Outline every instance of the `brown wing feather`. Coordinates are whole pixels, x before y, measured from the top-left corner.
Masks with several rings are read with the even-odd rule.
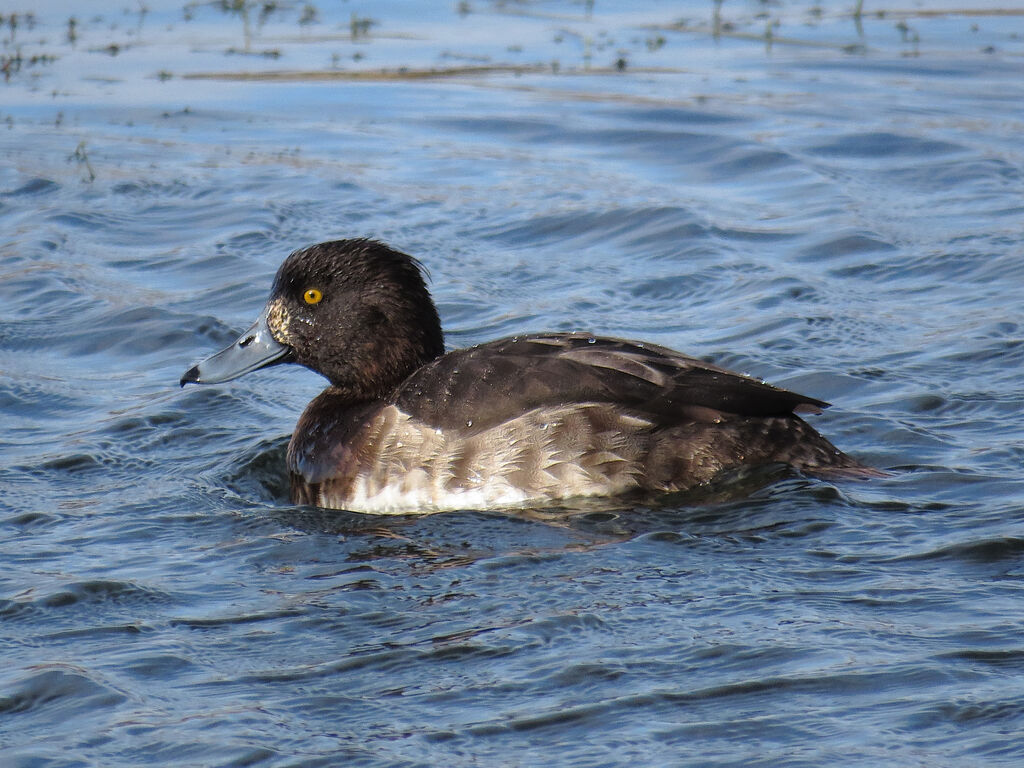
[[[660,346],[581,334],[542,334],[502,339],[447,354],[418,370],[395,391],[390,400],[406,413],[436,428],[482,430],[535,408],[575,403],[614,403],[665,424],[720,412],[749,416],[777,416],[827,407],[826,402],[781,389]]]

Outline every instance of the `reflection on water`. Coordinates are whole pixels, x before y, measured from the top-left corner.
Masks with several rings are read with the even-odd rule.
[[[610,765],[774,765],[1019,765],[1021,633],[1013,617],[1020,574],[1022,325],[1017,277],[1024,229],[1020,62],[1024,16],[1010,8],[966,12],[949,5],[868,7],[856,18],[848,4],[457,4],[408,2],[386,4],[151,4],[89,14],[60,1],[3,11],[0,30],[0,410],[3,414],[0,601],[6,666],[0,677],[3,765]],[[586,330],[659,342],[836,404],[813,422],[843,449],[894,474],[877,482],[832,484],[769,467],[680,498],[590,501],[559,509],[382,518],[288,506],[283,453],[296,416],[324,382],[300,368],[272,369],[215,389],[177,389],[182,368],[232,340],[262,304],[279,261],[293,248],[330,237],[378,236],[425,261],[452,346],[529,330]]]

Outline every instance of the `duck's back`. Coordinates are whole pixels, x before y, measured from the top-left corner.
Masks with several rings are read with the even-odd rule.
[[[824,402],[783,390],[658,346],[578,334],[543,334],[504,339],[446,354],[414,372],[387,400],[353,405],[329,387],[311,403],[300,420],[287,453],[295,502],[378,513],[548,504],[560,498],[687,490],[737,466],[782,462],[809,472],[836,471],[859,472],[865,468],[840,452],[793,412],[819,411]]]

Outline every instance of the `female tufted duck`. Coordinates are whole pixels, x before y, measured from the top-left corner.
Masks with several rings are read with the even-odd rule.
[[[576,333],[539,333],[507,338],[445,353],[439,318],[416,259],[369,239],[324,242],[292,253],[278,270],[269,300],[255,324],[232,345],[186,371],[180,383],[217,384],[273,364],[295,361],[325,376],[331,384],[307,406],[286,451],[294,502],[373,513],[399,513],[551,504],[570,497],[673,492],[707,483],[720,473],[739,466],[784,463],[808,473],[868,477],[882,474],[849,458],[795,414],[820,411],[828,403],[790,392],[656,345]]]

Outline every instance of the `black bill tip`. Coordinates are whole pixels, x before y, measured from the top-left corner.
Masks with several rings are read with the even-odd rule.
[[[199,367],[200,366],[196,365],[186,371],[182,376],[180,380],[180,385],[183,389],[187,383],[198,383],[200,374]]]

